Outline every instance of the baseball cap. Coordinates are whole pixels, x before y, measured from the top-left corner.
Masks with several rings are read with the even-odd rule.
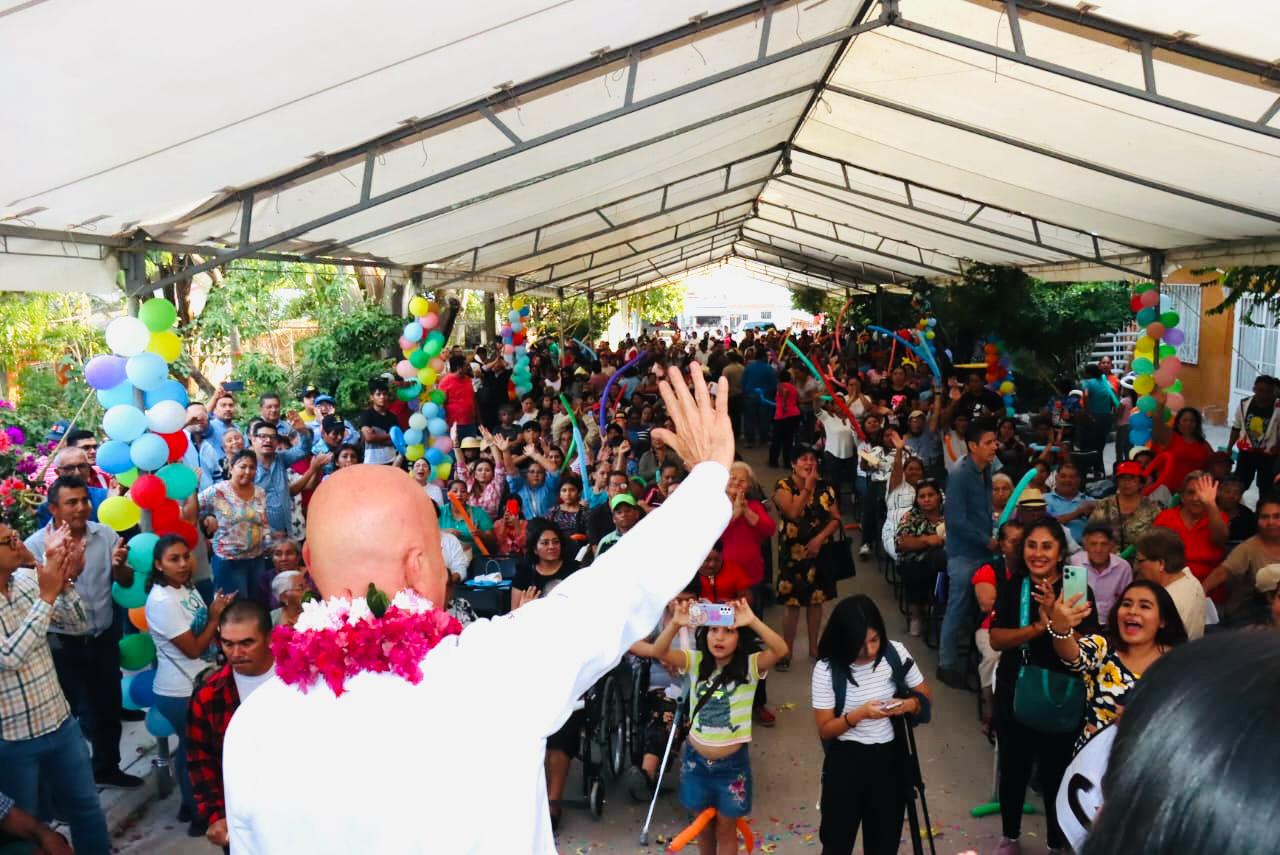
[[[926,414],[921,410],[917,410],[910,411],[909,418],[924,418]]]
[[[316,397],[319,393],[318,389],[314,386],[307,386],[302,392],[300,397],[304,398],[311,397]]]
[[[330,415],[323,418],[321,424],[322,432],[328,433],[340,431],[345,431],[345,424],[343,420],[336,415]]]
[[[1123,461],[1116,464],[1114,474],[1117,477],[1127,476],[1142,477],[1142,465],[1134,461]]]
[[[1261,568],[1256,572],[1255,581],[1256,589],[1261,593],[1266,594],[1277,590],[1280,586],[1280,564],[1270,564]]]
[[[67,420],[60,420],[51,425],[45,439],[48,441],[56,442],[61,440],[68,430],[71,423]]]
[[[636,508],[637,503],[634,497],[628,492],[624,492],[616,495],[610,499],[610,507],[611,511],[616,509],[620,504],[628,504]]]
[[[1036,488],[1029,487],[1024,489],[1021,496],[1018,501],[1017,506],[1021,507],[1044,508],[1046,504],[1042,491]]]
[[[459,444],[460,449],[477,449],[481,447],[481,442],[479,438],[475,437],[465,437]]]
[[[316,397],[314,402],[315,406],[324,403],[334,404],[336,407],[336,401],[331,395],[325,394],[321,394]]]

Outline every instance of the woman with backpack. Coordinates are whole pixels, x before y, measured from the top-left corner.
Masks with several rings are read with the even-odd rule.
[[[905,646],[888,638],[881,613],[869,596],[858,594],[842,600],[833,610],[819,644],[819,657],[812,676],[812,701],[819,733],[826,753],[822,774],[820,837],[824,855],[844,855],[851,852],[861,827],[865,855],[894,855],[898,850],[912,771],[905,735],[893,720],[906,715],[922,723],[928,718],[932,693]]]

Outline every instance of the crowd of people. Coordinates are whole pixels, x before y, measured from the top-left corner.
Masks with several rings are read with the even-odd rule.
[[[737,852],[735,821],[751,812],[751,724],[775,725],[767,700],[767,672],[792,668],[801,614],[805,618],[816,725],[825,746],[821,837],[826,853],[850,852],[860,831],[866,853],[896,852],[910,785],[904,728],[927,722],[934,690],[873,602],[863,595],[837,601],[837,582],[853,573],[853,550],[891,565],[902,586],[906,637],[938,641],[938,683],[984,694],[984,727],[999,745],[1002,855],[1018,852],[1025,791],[1038,770],[1052,852],[1068,846],[1053,812],[1058,781],[1077,749],[1123,714],[1131,692],[1154,662],[1179,645],[1230,628],[1280,625],[1280,496],[1273,492],[1280,438],[1276,379],[1261,376],[1234,418],[1229,450],[1211,448],[1196,409],[1156,414],[1153,448],[1125,448],[1132,394],[1106,364],[1083,366],[1081,390],[1020,419],[977,372],[934,376],[865,334],[750,332],[667,340],[655,336],[591,348],[540,343],[531,348],[532,391],[516,396],[510,366],[499,351],[453,348],[440,386],[453,447],[449,479],[440,483],[425,460],[408,462],[393,439],[411,417],[391,374],[370,378],[367,409],[340,415],[334,397],[309,387],[287,411],[276,392],[247,403],[225,388],[187,409],[188,462],[201,485],[183,511],[200,529],[196,548],[174,535],[158,538],[152,554],[143,624],[157,651],[154,706],[179,736],[174,769],[190,834],[229,845],[221,778],[222,737],[239,704],[272,674],[271,627],[296,623],[313,586],[306,567],[307,509],[312,492],[334,472],[359,464],[400,468],[435,504],[451,581],[447,606],[464,625],[477,619],[464,581],[509,565],[510,596],[496,611],[520,610],[604,554],[680,489],[689,467],[654,429],[675,429],[658,383],[671,369],[720,381],[740,449],[767,449],[768,474],[739,459],[728,474],[732,519],[661,625],[630,651],[654,695],[643,761],[628,774],[633,796],[652,796],[676,697],[688,706],[689,727],[679,761],[681,803],[720,814],[699,838],[703,853]],[[142,781],[120,769],[121,722],[139,714],[123,708],[119,641],[138,629],[112,601],[112,585],[131,586],[135,568],[119,535],[95,521],[97,506],[120,485],[95,466],[96,436],[70,430],[51,462],[42,526],[24,542],[0,525],[0,789],[14,804],[4,830],[51,846],[47,827],[31,819],[45,790],[55,791],[78,852],[110,851],[94,786],[138,787]],[[554,826],[583,723],[577,714],[547,740],[548,809]],[[689,608],[697,600],[732,606],[729,625],[697,627]],[[1088,583],[1071,596],[1063,592],[1069,569]],[[1104,450],[1115,436],[1116,463],[1104,472]],[[1254,483],[1261,493],[1251,509],[1242,499]],[[778,632],[763,617],[780,606]]]

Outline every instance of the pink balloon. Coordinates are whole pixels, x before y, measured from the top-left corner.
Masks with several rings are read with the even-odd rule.
[[[396,367],[397,374],[401,377],[407,379],[417,376],[418,370],[407,360],[401,360]]]
[[[431,447],[435,448],[442,453],[447,454],[453,450],[453,441],[447,436],[441,436],[433,440]]]
[[[1142,307],[1156,307],[1159,303],[1160,295],[1157,290],[1152,289],[1142,293],[1140,297]]]
[[[438,314],[431,312],[420,318],[420,322],[423,328],[427,330],[435,329],[438,326],[439,320]]]
[[[445,372],[445,364],[443,359],[436,357],[429,362],[429,367],[436,372],[438,376]]]
[[[406,350],[410,350],[416,347],[416,343],[411,341],[403,336],[402,335],[399,339],[400,347],[402,351]]]
[[[1158,322],[1153,322],[1146,327],[1147,334],[1153,339],[1158,341],[1165,335],[1166,329],[1162,323]]]
[[[514,345],[510,344],[505,344],[503,348],[504,354],[509,355],[514,354],[515,349]]]
[[[1175,412],[1181,409],[1185,406],[1185,399],[1183,395],[1179,393],[1168,393],[1166,397],[1166,407]]]
[[[1161,370],[1167,370],[1175,374],[1180,370],[1181,364],[1180,360],[1175,355],[1161,360],[1160,367]]]

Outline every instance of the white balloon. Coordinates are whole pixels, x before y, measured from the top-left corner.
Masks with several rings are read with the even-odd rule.
[[[424,431],[427,427],[428,420],[426,416],[419,412],[420,413],[413,413],[409,419],[409,425],[411,429],[415,429],[419,431]]]
[[[150,341],[150,331],[140,319],[129,316],[125,316],[114,319],[107,327],[105,333],[106,342],[113,352],[124,357],[129,357],[145,351]]]
[[[178,401],[160,401],[146,411],[147,422],[150,430],[158,434],[171,434],[181,430],[186,421],[186,409]]]

